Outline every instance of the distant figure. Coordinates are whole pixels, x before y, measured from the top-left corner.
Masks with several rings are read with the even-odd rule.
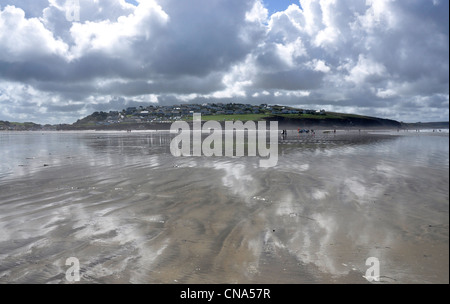
[[[336,129],[334,129],[334,133],[336,133]]]

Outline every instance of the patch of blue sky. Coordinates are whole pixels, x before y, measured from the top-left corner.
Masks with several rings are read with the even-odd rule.
[[[299,0],[263,0],[264,5],[268,10],[270,15],[277,12],[286,10],[291,4],[295,4],[299,6],[302,10],[301,4]]]

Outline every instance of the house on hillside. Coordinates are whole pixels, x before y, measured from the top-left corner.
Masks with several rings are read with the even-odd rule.
[[[137,110],[137,108],[135,107],[128,107],[126,110],[126,115],[130,115],[134,114]]]

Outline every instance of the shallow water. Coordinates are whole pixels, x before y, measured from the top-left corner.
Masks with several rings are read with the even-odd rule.
[[[260,168],[256,157],[231,158],[223,157],[172,157],[169,147],[171,135],[160,132],[133,133],[113,132],[87,132],[81,133],[59,132],[0,132],[0,283],[66,283],[66,258],[78,257],[81,267],[81,282],[94,283],[365,283],[367,257],[379,258],[381,283],[449,283],[449,277],[449,139],[448,134],[395,134],[318,134],[314,137],[292,134],[280,142],[278,166],[271,168]]]

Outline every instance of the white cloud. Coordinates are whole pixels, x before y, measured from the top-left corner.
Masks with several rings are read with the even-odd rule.
[[[322,23],[325,29],[320,30],[316,35],[314,42],[315,45],[321,47],[329,47],[336,43],[337,40],[341,38],[341,33],[339,29],[334,22],[337,2],[336,0],[326,0],[328,1],[321,0],[320,4],[322,15]]]
[[[252,22],[265,23],[267,22],[268,16],[268,12],[267,7],[266,9],[261,1],[262,0],[256,0],[252,8],[249,12],[246,13],[245,17],[246,21]]]
[[[377,30],[386,30],[395,26],[397,21],[396,17],[393,12],[391,4],[395,0],[367,0],[366,3],[368,8],[364,15],[358,18],[361,26],[370,32]]]
[[[295,65],[295,60],[300,57],[308,55],[300,37],[293,42],[284,44],[276,44],[276,48],[277,52],[280,57],[280,59],[285,61],[287,65],[291,67]]]
[[[317,71],[321,72],[326,73],[330,72],[331,69],[330,68],[325,62],[325,61],[317,59],[315,59],[310,62],[307,63],[308,66],[314,70]]]
[[[73,55],[76,59],[91,51],[96,51],[108,54],[113,56],[130,54],[133,41],[141,38],[148,41],[153,38],[152,35],[154,29],[169,22],[169,17],[159,5],[154,0],[148,0],[140,3],[132,14],[119,17],[117,21],[113,22],[106,20],[98,22],[74,23],[70,31],[76,45],[72,49]]]
[[[353,82],[357,84],[363,83],[368,80],[368,78],[376,76],[380,77],[384,76],[386,72],[386,68],[382,64],[375,61],[371,59],[367,58],[363,55],[360,55],[357,63],[349,72],[351,73],[346,78],[347,81]]]
[[[388,98],[396,96],[397,94],[394,90],[390,89],[378,89],[376,95],[381,98]]]
[[[302,97],[306,97],[310,96],[311,92],[307,91],[289,91],[285,93],[287,94],[285,95],[289,96]]]
[[[298,38],[300,33],[305,32],[305,18],[306,13],[302,12],[300,8],[296,4],[291,4],[286,11],[274,13],[270,18],[270,20],[268,24],[269,38],[275,39],[285,39],[294,40]]]
[[[26,60],[38,60],[46,56],[66,56],[69,47],[63,41],[56,39],[50,31],[46,29],[39,19],[35,18],[26,19],[24,10],[11,6],[7,6],[3,9],[0,8],[0,60],[8,62],[18,62]]]
[[[449,72],[448,67],[448,1],[340,0],[301,0],[301,4],[292,4],[285,10],[270,15],[262,0],[232,0],[226,1],[194,0],[190,1],[164,0],[137,1],[137,6],[122,0],[80,0],[80,22],[70,23],[65,18],[65,0],[0,0],[0,119],[15,116],[28,120],[43,121],[39,111],[71,122],[93,109],[114,110],[133,102],[239,102],[291,104],[346,111],[360,111],[364,114],[381,114],[387,117],[427,121],[440,115],[440,120],[448,119]]]

